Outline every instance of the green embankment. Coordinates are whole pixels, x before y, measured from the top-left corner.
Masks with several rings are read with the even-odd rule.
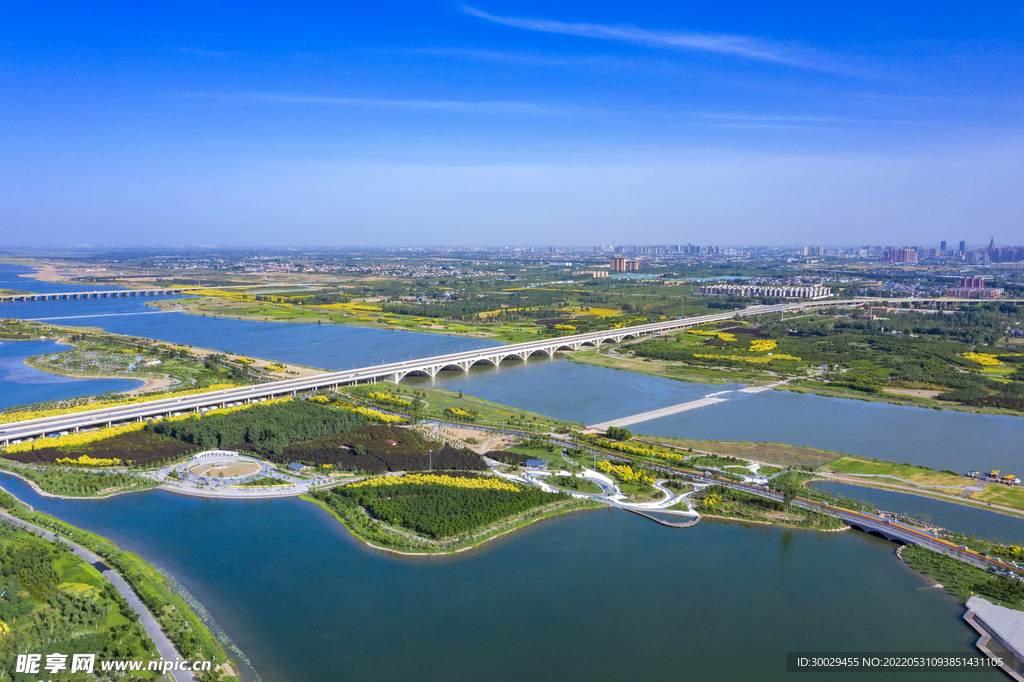
[[[18,518],[56,533],[94,552],[115,569],[128,583],[154,616],[180,653],[189,660],[210,660],[214,668],[229,661],[224,648],[202,621],[174,591],[166,578],[135,554],[119,549],[115,543],[103,537],[78,528],[46,514],[34,511],[6,492],[0,492],[0,506]]]
[[[971,595],[980,595],[992,602],[1013,609],[1024,610],[1024,583],[1018,580],[994,574],[949,557],[918,546],[904,546],[899,553],[909,566],[940,584],[960,601],[965,603]]]

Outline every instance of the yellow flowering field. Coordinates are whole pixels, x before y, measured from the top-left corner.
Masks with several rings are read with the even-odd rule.
[[[121,464],[121,460],[114,458],[110,459],[100,458],[93,458],[86,455],[82,455],[78,458],[59,458],[55,460],[58,463],[94,466],[113,466]]]
[[[412,405],[412,401],[400,398],[389,393],[381,392],[370,392],[369,395],[371,399],[389,404],[403,406],[407,407]]]
[[[614,465],[606,460],[602,460],[597,466],[600,471],[613,474],[625,482],[653,483],[654,479],[641,471],[637,471],[626,465]]]
[[[1004,363],[998,360],[996,356],[988,354],[968,352],[970,353],[963,353],[962,356],[967,359],[987,367],[1002,366]]]
[[[104,428],[95,431],[74,433],[68,435],[25,442],[3,448],[8,453],[27,452],[42,447],[58,447],[80,445],[108,438],[122,434],[141,430],[145,428],[147,422],[135,422],[128,424]],[[201,414],[205,416],[220,414],[225,414],[250,408],[259,405],[266,405],[291,401],[290,397],[268,400],[261,403],[256,402],[232,407],[210,410]],[[200,413],[189,413],[162,419],[166,421],[179,421],[187,419],[200,418]]]
[[[391,415],[367,408],[356,406],[345,406],[343,409],[354,411],[370,419],[384,423],[398,423],[406,421],[403,418]]]
[[[775,360],[789,360],[800,361],[801,358],[785,354],[778,354],[770,356],[744,356],[732,355],[710,354],[694,354],[694,357],[709,359],[720,359],[757,364],[765,364]]]
[[[436,474],[408,474],[401,477],[386,477],[369,479],[351,484],[350,487],[399,485],[407,483],[442,485],[461,488],[491,490],[505,490],[516,492],[520,490],[518,486],[498,478],[489,477],[471,478],[454,477]]]
[[[40,439],[7,446],[4,450],[8,453],[27,452],[42,447],[56,447],[80,445],[126,433],[145,429],[145,422],[137,422],[124,425],[105,428],[90,432],[70,433],[68,435],[50,438]]]
[[[763,339],[755,339],[750,344],[749,350],[755,352],[764,352],[774,350],[777,346],[777,342],[773,340]]]
[[[731,333],[705,329],[695,328],[687,331],[687,333],[696,335],[705,336],[716,337],[726,342],[734,342],[737,340],[735,335]]]
[[[123,400],[96,402],[71,408],[46,410],[30,412],[17,412],[0,415],[0,424],[4,424],[19,421],[25,421],[40,418],[103,409],[125,405],[185,396],[213,391],[235,388],[233,384],[222,383],[209,386],[205,388],[179,391],[143,396],[127,397]]]

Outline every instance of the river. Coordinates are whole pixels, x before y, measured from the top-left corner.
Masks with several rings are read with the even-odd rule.
[[[545,521],[459,556],[427,559],[395,556],[366,548],[317,507],[297,500],[204,500],[157,491],[89,501],[42,498],[16,479],[5,478],[2,486],[38,508],[108,537],[168,571],[203,602],[267,680],[382,679],[425,680],[618,680],[671,675],[718,680],[786,680],[786,651],[845,651],[970,652],[975,636],[960,620],[962,606],[897,560],[892,544],[858,532],[820,533],[707,521],[687,530],[666,528],[622,511],[600,510]],[[954,459],[962,468],[990,465],[1010,469],[1020,440],[1020,420],[767,392],[729,395],[726,403],[639,425],[633,430],[701,438],[774,440],[932,465]],[[490,342],[405,332],[339,326],[250,322],[152,312],[140,299],[3,304],[2,316],[61,318],[52,320],[334,369],[479,346]],[[674,404],[738,386],[704,386],[544,359],[466,373],[444,373],[430,383],[573,421],[595,422]],[[893,676],[859,673],[828,676],[834,680],[890,680]],[[975,674],[972,679],[1003,679],[995,672]],[[27,397],[22,386],[10,392]]]
[[[966,535],[972,535],[1024,546],[1024,520],[1007,515],[907,493],[903,493],[840,483],[819,481],[811,484],[817,489],[849,498],[855,498],[869,502],[879,509],[902,514]]]
[[[42,510],[110,538],[170,572],[206,606],[267,681],[312,682],[326,680],[547,680],[706,679],[719,681],[786,680],[787,651],[972,651],[974,633],[961,622],[962,606],[897,560],[892,544],[859,532],[819,533],[706,521],[688,530],[666,528],[626,512],[601,510],[548,520],[459,556],[427,559],[400,557],[364,547],[318,507],[296,500],[205,500],[156,491],[90,502],[41,498],[19,481],[5,477],[3,487]],[[829,675],[830,680],[893,680],[892,674]],[[980,673],[970,679],[999,679],[1000,673]]]
[[[26,365],[24,361],[27,357],[58,352],[69,347],[50,340],[35,340],[31,341],[0,341],[0,409],[15,406],[109,392],[130,390],[142,386],[144,381],[131,379],[81,379],[62,376],[40,371]]]
[[[1019,444],[1024,436],[1024,420],[1018,417],[972,414],[777,391],[749,394],[736,392],[740,385],[706,385],[577,364],[563,358],[543,359],[535,356],[525,363],[508,361],[497,368],[479,365],[467,373],[446,370],[433,379],[409,376],[405,383],[437,386],[573,422],[596,423],[694,400],[710,393],[729,391],[726,402],[630,426],[633,432],[711,440],[771,441],[957,471],[993,469],[1024,473]],[[7,303],[0,312],[3,316],[47,320],[56,324],[94,326],[110,331],[329,369],[339,370],[496,345],[494,341],[403,331],[347,326],[249,321],[160,312],[146,306],[145,299],[102,299],[98,300]]]

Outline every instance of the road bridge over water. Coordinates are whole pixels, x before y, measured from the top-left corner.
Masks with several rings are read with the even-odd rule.
[[[188,412],[195,412],[344,386],[382,381],[396,383],[411,375],[435,377],[441,371],[467,371],[474,365],[496,366],[505,361],[526,361],[533,355],[553,356],[556,352],[571,351],[681,330],[709,323],[751,316],[819,308],[852,307],[878,302],[878,299],[857,298],[853,299],[800,302],[753,306],[742,310],[687,318],[679,318],[648,324],[552,338],[385,364],[356,369],[204,393],[178,398],[169,398],[103,409],[79,412],[0,425],[0,445],[5,446],[13,442],[129,422],[160,418]]]
[[[218,289],[239,289],[248,287],[230,286],[209,286],[191,285],[181,287],[109,290],[84,290],[61,292],[41,293],[29,292],[0,295],[0,302],[19,302],[98,299],[159,296],[164,295],[186,295],[191,291]]]
[[[0,295],[0,302],[10,302],[99,299],[110,298],[144,297],[166,295],[182,295],[191,290],[199,289],[201,287],[187,287],[183,288],[166,288],[80,291],[49,293],[21,293]]]
[[[505,361],[526,361],[533,355],[553,356],[556,352],[577,350],[649,335],[661,334],[714,322],[735,319],[737,310],[709,315],[668,320],[655,323],[493,347],[378,365],[357,369],[198,394],[190,396],[157,400],[97,410],[93,410],[0,425],[0,445],[7,445],[11,442],[121,423],[166,417],[186,412],[217,408],[360,383],[387,382],[397,383],[411,375],[435,377],[441,371],[467,371],[474,365],[496,366]],[[740,312],[747,314],[778,312],[809,307],[834,306],[839,302],[812,302],[757,306]],[[845,305],[857,305],[852,300]]]

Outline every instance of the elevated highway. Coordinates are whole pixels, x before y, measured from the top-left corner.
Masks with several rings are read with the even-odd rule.
[[[79,291],[48,293],[24,293],[0,295],[0,302],[50,301],[55,300],[77,300],[111,298],[143,297],[165,295],[183,295],[189,291],[199,289],[203,287],[192,286],[193,287],[110,290]]]
[[[372,366],[363,368],[205,393],[185,397],[164,399],[104,409],[79,412],[0,425],[0,445],[5,446],[13,442],[123,423],[152,419],[293,395],[303,392],[337,388],[341,386],[383,381],[397,383],[409,375],[432,376],[446,370],[466,371],[477,364],[497,366],[504,361],[525,361],[533,355],[553,356],[556,352],[569,351],[685,329],[712,322],[730,320],[735,318],[818,308],[848,307],[877,303],[878,299],[858,298],[854,299],[811,301],[754,306],[741,310],[687,318],[680,318],[654,323],[520,343]],[[161,290],[185,292],[185,289]]]
[[[66,300],[77,300],[115,298],[142,297],[166,295],[187,295],[189,291],[220,289],[237,289],[252,288],[248,286],[209,286],[192,285],[180,287],[136,289],[102,290],[82,290],[62,292],[36,293],[31,292],[0,295],[0,302],[20,302]]]
[[[341,386],[380,381],[397,383],[409,375],[432,376],[446,370],[466,371],[478,364],[496,366],[505,361],[526,361],[530,356],[539,354],[549,357],[560,351],[574,351],[584,347],[597,347],[604,343],[618,343],[627,339],[675,331],[713,322],[735,319],[737,310],[724,313],[670,320],[655,323],[474,350],[293,379],[223,390],[183,397],[157,400],[105,409],[86,411],[0,425],[0,445],[6,446],[12,442],[92,428],[157,418],[298,394],[302,392],[337,388]],[[814,302],[757,306],[740,312],[747,314],[764,313],[803,309],[809,306],[835,306],[839,302]],[[841,304],[856,305],[852,302]]]

